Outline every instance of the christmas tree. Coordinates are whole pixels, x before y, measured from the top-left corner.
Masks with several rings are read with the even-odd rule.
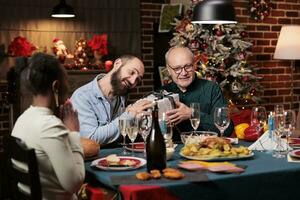
[[[262,100],[260,97],[263,89],[258,80],[262,78],[256,75],[256,68],[246,62],[247,58],[252,54],[251,50],[252,44],[248,38],[248,34],[245,30],[245,27],[239,24],[217,25],[208,25],[192,24],[191,21],[193,7],[199,1],[192,0],[191,6],[187,11],[181,20],[175,19],[173,37],[170,42],[170,46],[185,46],[191,49],[194,54],[195,67],[197,76],[210,80],[215,81],[220,85],[226,98],[232,103],[242,105],[240,104],[256,103]]]

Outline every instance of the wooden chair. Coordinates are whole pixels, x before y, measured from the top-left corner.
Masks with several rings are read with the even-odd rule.
[[[8,158],[7,160],[8,168],[7,166],[10,183],[11,190],[12,198],[18,200],[38,200],[42,199],[41,185],[40,182],[38,166],[36,156],[34,149],[29,148],[19,139],[12,136],[6,136],[4,139],[4,152]],[[16,166],[12,161],[12,159],[23,163],[28,166],[28,170],[24,170]],[[28,194],[24,191],[20,190],[17,183],[22,183],[30,188],[30,193]]]

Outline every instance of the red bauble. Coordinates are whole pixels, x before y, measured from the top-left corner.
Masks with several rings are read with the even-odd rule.
[[[79,70],[83,71],[87,71],[89,69],[87,67],[83,67]]]
[[[113,63],[111,60],[107,60],[106,62],[105,60],[105,68],[106,72],[108,72],[112,69]]]
[[[248,76],[244,76],[242,79],[244,80],[242,81],[248,81],[249,79],[249,77]]]
[[[202,46],[201,47],[204,49],[208,48],[208,44],[204,43],[200,45]]]
[[[221,35],[222,37],[223,33],[221,30],[217,30],[216,33],[216,35],[220,37]]]
[[[242,36],[243,38],[248,36],[248,33],[246,31],[242,31],[240,34],[241,38]]]

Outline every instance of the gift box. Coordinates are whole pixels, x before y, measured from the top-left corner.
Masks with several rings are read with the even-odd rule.
[[[170,93],[164,90],[160,92],[153,92],[146,97],[145,99],[149,100],[150,101],[156,101],[158,106],[159,112],[160,113],[165,112],[172,109],[176,108],[176,106],[175,102],[178,101],[179,101],[179,95],[175,93]]]

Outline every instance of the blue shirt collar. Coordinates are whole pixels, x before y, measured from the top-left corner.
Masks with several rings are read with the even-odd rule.
[[[104,78],[105,74],[100,74],[98,75],[94,78],[94,79],[92,83],[92,90],[94,94],[95,97],[99,99],[101,98],[102,99],[106,98],[105,97],[100,88],[99,89],[98,80],[100,80],[103,76]]]

